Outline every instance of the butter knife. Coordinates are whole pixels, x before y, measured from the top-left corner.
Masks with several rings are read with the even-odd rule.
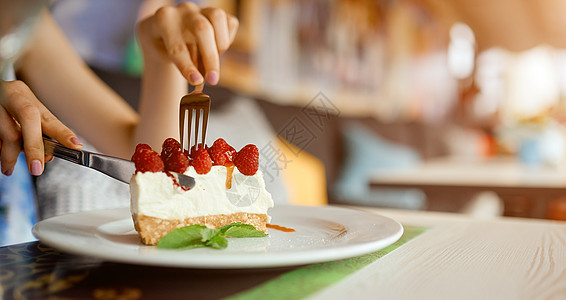
[[[45,154],[66,160],[70,162],[96,170],[122,182],[129,183],[132,176],[135,172],[135,164],[131,161],[87,151],[68,148],[48,138],[44,137],[43,140]],[[194,188],[195,184],[195,178],[175,172],[167,172],[176,178],[180,186],[186,189]]]

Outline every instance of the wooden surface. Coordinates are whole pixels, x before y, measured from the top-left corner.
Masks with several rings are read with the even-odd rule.
[[[506,218],[490,220],[474,219],[460,215],[428,212],[424,213],[377,209],[366,209],[395,219],[404,224],[411,224],[431,227],[428,231],[386,256],[338,283],[318,293],[314,299],[561,299],[566,298],[566,223],[553,221]]]

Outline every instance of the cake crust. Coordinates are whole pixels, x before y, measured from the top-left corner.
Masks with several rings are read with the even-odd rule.
[[[238,212],[233,214],[227,215],[223,214],[193,217],[182,219],[165,219],[139,214],[132,214],[135,228],[139,235],[142,242],[147,245],[156,245],[161,238],[174,229],[196,224],[204,225],[211,228],[217,228],[234,223],[239,222],[253,226],[258,230],[267,232],[266,224],[268,221],[268,214],[258,214]]]

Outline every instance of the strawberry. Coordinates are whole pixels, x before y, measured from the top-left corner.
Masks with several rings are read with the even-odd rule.
[[[195,169],[195,171],[199,174],[207,174],[211,169],[212,165],[212,161],[206,149],[204,148],[200,148],[193,153],[191,164]]]
[[[235,155],[234,162],[235,165],[242,174],[246,175],[251,176],[255,174],[259,168],[259,152],[258,147],[252,144],[249,144],[245,146]]]
[[[213,144],[209,149],[208,147],[208,152],[213,162],[213,165],[222,165],[233,162],[233,157],[236,152],[236,150],[231,146],[223,139],[219,137]]]
[[[195,159],[194,156],[197,150],[202,149],[208,150],[208,146],[206,144],[200,143],[197,148],[197,143],[190,148],[189,155],[188,155],[191,159]]]
[[[136,146],[136,150],[133,156],[132,155],[132,160],[135,164],[136,172],[160,172],[164,170],[164,164],[159,154],[151,149],[152,148],[145,144],[139,144]]]
[[[189,166],[190,162],[188,158],[183,151],[177,149],[164,158],[163,157],[163,150],[162,153],[162,157],[164,162],[165,168],[165,170],[180,173],[184,173]]]
[[[153,151],[151,147],[147,144],[145,144],[139,143],[141,144],[137,144],[135,149],[134,153],[131,158],[131,161],[135,162],[138,157],[139,157],[140,153],[148,151]]]
[[[152,148],[147,144],[140,143],[136,145],[135,152],[138,152],[139,150],[146,149],[152,150]]]
[[[181,145],[176,139],[172,138],[168,138],[163,142],[162,147],[161,155],[163,160],[166,161],[170,155],[174,152],[178,151],[182,151],[182,147]]]

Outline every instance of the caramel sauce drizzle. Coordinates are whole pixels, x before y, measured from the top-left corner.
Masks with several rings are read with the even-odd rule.
[[[231,189],[231,185],[233,174],[234,169],[235,165],[232,163],[226,163],[225,166],[227,168],[227,172],[226,181],[225,183],[226,189]]]
[[[295,229],[282,226],[273,224],[266,224],[266,227],[269,228],[282,231],[285,232],[295,232]]]

